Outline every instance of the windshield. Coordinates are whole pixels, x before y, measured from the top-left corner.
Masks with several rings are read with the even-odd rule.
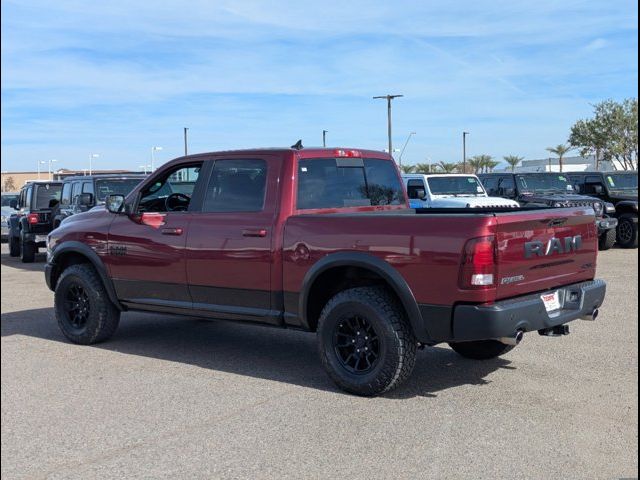
[[[11,206],[11,201],[15,200],[17,203],[18,199],[18,195],[16,194],[2,194],[1,199],[1,206],[3,207],[7,207]]]
[[[561,193],[569,193],[573,192],[573,188],[566,176],[555,174],[550,174],[548,175],[518,175],[517,178],[518,183],[521,190],[527,192],[544,192],[548,193],[552,192]]]
[[[35,202],[34,209],[42,209],[53,208],[59,203],[61,196],[62,184],[40,184],[36,186]]]
[[[470,176],[445,176],[441,177],[431,177],[427,179],[431,193],[434,195],[475,196],[485,196],[485,191],[476,177]]]
[[[610,189],[617,190],[638,190],[638,175],[632,174],[612,174],[606,176],[607,182]]]
[[[133,179],[102,179],[96,180],[96,197],[98,201],[105,201],[107,196],[114,194],[118,194],[126,196],[139,184],[142,179],[135,178]]]

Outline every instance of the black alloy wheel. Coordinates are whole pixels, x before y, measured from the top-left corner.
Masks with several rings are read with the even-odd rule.
[[[89,297],[83,286],[79,283],[72,283],[68,288],[65,297],[65,308],[69,325],[78,332],[82,331],[86,325],[88,319],[91,312],[91,307]]]
[[[334,346],[336,355],[342,366],[350,373],[359,375],[368,373],[375,368],[380,357],[380,340],[375,330],[369,321],[365,318],[359,315],[353,315],[340,321],[336,326],[334,334]]]

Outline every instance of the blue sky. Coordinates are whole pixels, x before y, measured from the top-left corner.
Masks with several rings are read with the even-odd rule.
[[[370,97],[390,93],[406,95],[394,103],[394,146],[401,147],[410,131],[416,131],[404,154],[403,163],[461,160],[461,131],[469,130],[468,154],[521,155],[530,158],[547,157],[546,147],[564,142],[574,121],[590,115],[593,102],[637,96],[638,68],[637,2],[628,0],[586,1],[540,1],[374,2],[229,1],[89,2],[77,0],[40,1],[2,0],[2,28],[1,145],[2,171],[35,170],[38,160],[58,159],[57,167],[87,168],[90,153],[100,154],[93,168],[132,168],[149,163],[151,146],[163,146],[156,158],[159,164],[182,154],[182,127],[189,127],[190,153],[260,146],[289,146],[301,137],[306,145],[320,145],[323,129],[328,130],[328,144],[379,149],[386,148],[386,110],[384,102]]]

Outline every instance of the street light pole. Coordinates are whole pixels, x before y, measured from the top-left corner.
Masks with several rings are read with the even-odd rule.
[[[40,169],[40,165],[47,163],[43,160],[37,162],[37,177],[39,181],[41,177],[40,173],[41,171]]]
[[[323,147],[326,147],[326,135],[328,132],[328,130],[324,130],[322,131]]]
[[[463,131],[463,173],[466,173],[466,158],[467,160],[466,151],[466,136],[469,135],[469,132]]]
[[[92,175],[92,160],[99,157],[99,154],[94,153],[89,155],[89,175]]]
[[[187,137],[188,133],[187,133],[189,129],[187,128],[189,127],[184,127],[184,155],[187,156],[188,154],[188,141]]]
[[[57,160],[55,159],[50,159],[48,165],[48,172],[49,180],[52,180],[52,173],[51,166],[52,162],[57,162]]]
[[[155,169],[155,161],[154,152],[162,150],[162,147],[160,146],[155,146],[151,148],[151,171],[152,173]]]
[[[415,130],[414,132],[410,132],[400,153],[398,162],[400,167],[402,164],[402,157],[407,145],[409,142],[412,136],[416,134]]]
[[[382,96],[374,96],[373,99],[387,99],[388,128],[388,149],[391,157],[393,152],[392,141],[392,125],[391,106],[392,100],[396,98],[403,97],[403,95],[386,95]]]

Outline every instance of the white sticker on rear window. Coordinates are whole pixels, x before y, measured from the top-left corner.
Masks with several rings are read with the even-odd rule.
[[[607,177],[608,183],[611,185],[609,186],[615,187],[615,183],[612,177],[610,176]]]
[[[467,181],[470,183],[475,183],[475,179],[473,178],[467,178]]]
[[[566,177],[562,176],[558,176],[558,179],[562,181],[567,181]]]
[[[301,167],[301,172],[307,172],[308,168],[307,170],[307,167]]]

